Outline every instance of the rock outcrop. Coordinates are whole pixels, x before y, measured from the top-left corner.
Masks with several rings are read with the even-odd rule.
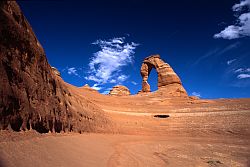
[[[126,86],[120,85],[116,85],[118,86],[115,86],[110,90],[109,95],[123,96],[127,96],[131,94],[129,90]]]
[[[100,131],[109,125],[109,121],[105,116],[104,112],[97,106],[85,98],[78,97],[74,97],[68,88],[68,86],[51,67],[48,63],[45,53],[34,33],[30,25],[22,13],[19,7],[15,1],[0,1],[0,87],[0,129],[5,129],[10,128],[15,131],[34,129],[35,130],[42,133],[50,132],[73,131],[77,132],[92,131]]]
[[[55,75],[56,75],[60,77],[61,77],[61,73],[59,72],[57,68],[53,67],[51,67],[51,68]]]
[[[169,64],[165,63],[160,57],[160,55],[152,55],[150,56],[145,58],[142,64],[140,74],[141,72],[142,80],[142,88],[141,92],[150,92],[150,86],[147,81],[152,68],[155,68],[157,72],[158,78],[158,90],[162,92],[163,90],[166,96],[187,96],[187,94],[184,88],[183,87],[180,79],[174,71]]]

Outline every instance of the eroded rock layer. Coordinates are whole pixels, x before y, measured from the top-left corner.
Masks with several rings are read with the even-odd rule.
[[[61,73],[59,72],[57,68],[53,67],[51,67],[51,68],[55,75],[56,75],[60,77],[61,77]]]
[[[61,78],[55,72],[56,70],[51,68],[47,61],[45,53],[28,22],[22,13],[19,7],[15,1],[0,1],[0,86],[0,129],[11,129],[16,131],[34,129],[40,132],[47,132],[76,131],[80,132],[87,131],[96,131],[101,130],[106,126],[108,126],[109,122],[100,108],[86,99],[82,98],[80,100],[73,96]]]
[[[112,95],[122,96],[126,96],[131,94],[129,90],[126,86],[118,85],[116,86],[115,86],[110,90],[109,94]]]
[[[142,91],[140,92],[150,92],[150,86],[147,81],[152,68],[155,68],[157,72],[158,78],[158,90],[160,91],[164,91],[165,95],[174,96],[187,96],[187,94],[185,90],[182,85],[181,81],[177,74],[174,71],[169,64],[165,63],[160,57],[160,55],[152,55],[150,56],[145,58],[143,62],[141,67],[142,85]]]

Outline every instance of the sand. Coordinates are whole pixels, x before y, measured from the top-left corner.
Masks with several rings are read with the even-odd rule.
[[[109,115],[116,123],[119,130],[113,134],[108,134],[86,133],[82,134],[76,133],[54,133],[40,134],[34,131],[18,132],[0,131],[0,167],[34,167],[57,167],[80,166],[98,167],[103,166],[114,167],[118,166],[125,167],[147,167],[153,167],[168,166],[172,167],[181,166],[189,167],[198,166],[228,166],[239,167],[250,166],[250,140],[249,126],[250,110],[242,111],[193,112],[187,113],[169,113],[170,117],[164,118],[159,118],[153,117],[154,113],[139,113],[107,111]]]
[[[233,137],[216,138],[204,137],[186,137],[134,135],[108,134],[48,134],[43,135],[29,132],[23,132],[20,134],[11,134],[13,139],[12,141],[1,139],[0,148],[1,158],[0,165],[3,167],[34,167],[32,166],[41,167],[47,166],[50,167],[84,166],[95,167],[106,166],[110,167],[117,166],[122,166],[126,167],[133,166],[142,166],[140,167],[153,166],[201,166],[250,166],[250,144],[248,139]],[[1,136],[10,137],[10,132],[1,132]]]

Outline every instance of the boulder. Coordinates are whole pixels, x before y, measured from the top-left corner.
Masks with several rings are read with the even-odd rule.
[[[118,85],[116,86],[115,86],[110,90],[109,95],[123,96],[127,96],[131,94],[129,90],[126,86]]]

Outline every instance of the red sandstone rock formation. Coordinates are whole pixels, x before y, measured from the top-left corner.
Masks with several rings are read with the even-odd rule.
[[[57,68],[53,67],[51,67],[51,68],[55,75],[56,75],[60,77],[61,77],[61,73],[59,72]]]
[[[160,55],[152,55],[150,56],[145,58],[141,67],[141,72],[140,70],[143,82],[142,80],[142,91],[140,92],[150,92],[150,86],[147,81],[152,68],[155,68],[157,72],[158,76],[158,90],[160,91],[164,91],[165,95],[174,96],[187,96],[187,94],[181,83],[180,79],[171,67],[170,65],[161,60]]]
[[[115,86],[110,90],[109,94],[112,95],[123,96],[127,96],[131,94],[129,90],[126,86],[118,85],[116,86]]]
[[[48,63],[45,53],[34,33],[30,25],[22,13],[16,2],[12,1],[0,1],[0,87],[0,129],[4,129],[11,128],[16,131],[23,130],[34,129],[40,132],[47,132],[76,131],[80,132],[85,131],[98,131],[108,125],[108,120],[101,109],[85,98],[78,97],[80,98],[73,97],[67,85],[51,67]]]

